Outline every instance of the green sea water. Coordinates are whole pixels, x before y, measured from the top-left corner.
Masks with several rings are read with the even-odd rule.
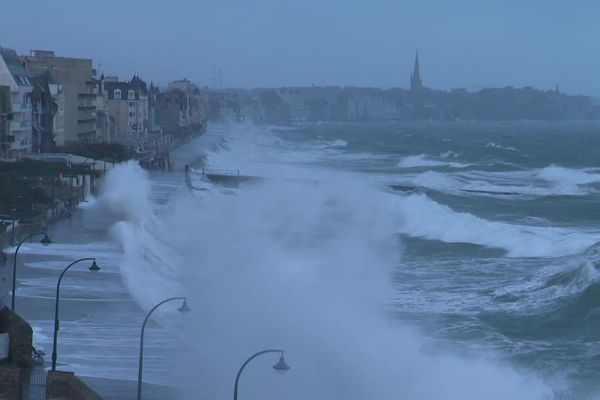
[[[535,122],[480,123],[476,122],[371,123],[323,124],[276,130],[276,147],[291,152],[284,157],[290,163],[358,172],[369,176],[386,191],[391,183],[415,190],[396,193],[407,216],[398,230],[402,245],[402,256],[393,273],[394,290],[393,311],[399,319],[408,320],[425,329],[434,338],[430,346],[469,354],[491,353],[504,360],[532,371],[551,382],[556,398],[597,398],[600,394],[600,247],[595,246],[600,239],[600,124],[589,122],[547,123]]]

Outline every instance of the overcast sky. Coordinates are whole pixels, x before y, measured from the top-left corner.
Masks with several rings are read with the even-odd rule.
[[[109,0],[102,1],[71,0],[14,0],[1,3],[0,46],[11,47],[23,54],[32,49],[54,49],[58,55],[93,58],[95,66],[106,74],[129,78],[134,72],[163,86],[170,80],[186,77],[202,85],[211,85],[213,66],[221,69],[225,87],[259,87],[325,85],[395,87],[408,87],[416,49],[420,52],[422,78],[426,86],[441,89],[464,87],[473,90],[483,87],[523,86],[550,89],[558,83],[563,92],[600,95],[600,1],[592,0],[233,0]]]

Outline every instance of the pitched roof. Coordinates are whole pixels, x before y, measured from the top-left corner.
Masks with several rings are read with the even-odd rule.
[[[142,94],[147,95],[148,93],[147,85],[145,81],[144,81],[136,75],[135,74],[130,82],[130,83],[135,89],[139,90]]]
[[[135,100],[139,100],[143,96],[147,96],[148,94],[146,87],[144,82],[140,80],[143,84],[143,85],[139,82],[105,82],[105,90],[107,94],[109,100],[120,100],[114,98],[114,93],[117,89],[121,91],[121,100],[129,100],[128,95],[129,91],[133,90],[135,94]]]
[[[22,64],[15,50],[10,49],[6,48],[0,47],[0,56],[4,61],[6,65],[14,80],[18,86],[32,86],[32,85],[29,79],[29,76],[25,68]]]

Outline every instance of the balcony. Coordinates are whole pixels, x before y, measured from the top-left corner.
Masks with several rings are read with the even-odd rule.
[[[94,122],[94,123],[96,122],[96,118],[94,117],[92,118],[79,119],[77,120],[78,124],[84,124]]]
[[[18,141],[14,141],[10,146],[10,150],[26,150],[30,149],[30,144],[28,140],[22,140]]]
[[[31,121],[12,121],[10,125],[10,130],[13,131],[22,131],[26,130],[31,129]]]
[[[31,103],[13,103],[12,106],[12,112],[15,113],[22,112],[26,112],[31,111],[32,105],[31,107]]]
[[[15,142],[15,136],[13,135],[4,135],[0,136],[0,144],[8,143],[12,143]]]

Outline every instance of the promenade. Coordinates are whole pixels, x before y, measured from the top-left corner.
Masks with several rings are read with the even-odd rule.
[[[54,243],[45,248],[36,242],[26,243],[19,249],[18,264],[16,310],[34,329],[33,341],[35,347],[44,350],[47,368],[51,359],[54,303],[56,284],[60,271],[71,262],[81,257],[95,257],[102,271],[92,274],[85,265],[70,270],[61,284],[61,298],[58,370],[74,371],[77,376],[104,399],[135,399],[139,342],[139,332],[145,313],[132,299],[122,279],[120,268],[121,249],[111,236],[110,229],[115,220],[89,209],[90,203],[83,203],[67,218],[62,218],[49,226],[49,235]],[[173,387],[180,384],[176,369],[177,355],[185,351],[173,338],[170,331],[151,321],[146,331],[145,348],[144,381],[148,388],[144,390],[144,399],[180,399],[180,392]],[[215,134],[198,137],[173,151],[174,171],[149,171],[153,199],[161,203],[174,194],[173,189],[184,185],[183,165],[190,162],[202,163],[202,147],[219,138]],[[10,286],[12,282],[12,247],[4,250],[6,261],[0,268],[0,298],[3,304],[10,304]]]

